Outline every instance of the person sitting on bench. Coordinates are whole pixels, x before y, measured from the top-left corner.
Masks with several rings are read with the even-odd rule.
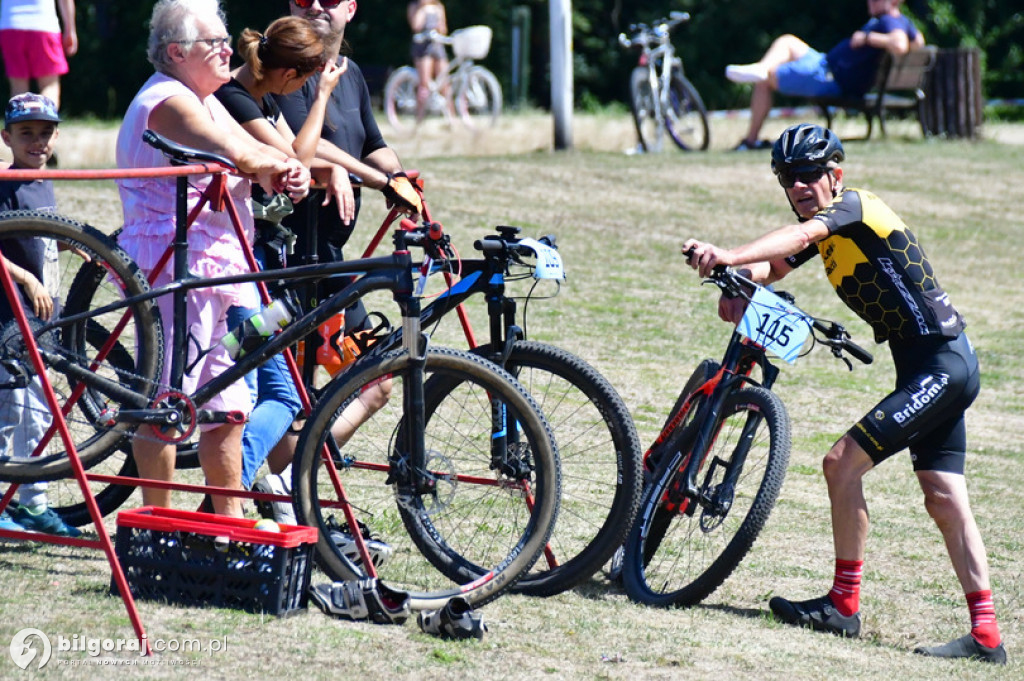
[[[866,0],[871,17],[866,24],[826,53],[818,52],[797,36],[786,34],[776,38],[760,60],[749,64],[734,64],[726,67],[726,77],[733,82],[755,84],[751,97],[749,129],[746,136],[734,150],[768,149],[772,144],[757,137],[772,105],[773,90],[786,95],[809,97],[840,96],[862,97],[872,86],[884,51],[899,56],[924,45],[924,37],[909,19],[900,12],[901,0]]]

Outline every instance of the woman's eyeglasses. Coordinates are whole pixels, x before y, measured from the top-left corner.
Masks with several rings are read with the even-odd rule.
[[[203,43],[209,46],[213,50],[215,51],[231,47],[232,37],[230,36],[224,36],[226,37],[208,38],[200,38],[190,41],[181,40],[173,42],[180,43]]]
[[[820,168],[816,168],[808,171],[798,172],[780,171],[778,174],[778,181],[783,188],[792,188],[798,181],[805,185],[809,185],[820,180],[822,176],[826,174],[827,170]]]
[[[324,9],[332,9],[337,7],[346,0],[319,0],[320,6]],[[316,0],[291,0],[294,5],[302,9],[307,9],[311,7]]]

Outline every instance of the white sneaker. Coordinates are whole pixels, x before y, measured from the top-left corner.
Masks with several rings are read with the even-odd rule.
[[[759,63],[737,65],[735,64],[726,66],[725,76],[731,81],[738,83],[759,83],[768,79],[768,69]]]
[[[292,503],[276,501],[272,502],[257,500],[256,504],[261,516],[266,518],[270,518],[281,524],[296,525],[297,521]],[[291,471],[287,470],[282,474],[268,474],[255,482],[252,489],[258,492],[291,496],[291,486],[290,475],[285,475]]]

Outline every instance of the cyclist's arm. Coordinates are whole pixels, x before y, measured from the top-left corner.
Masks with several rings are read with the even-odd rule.
[[[234,162],[242,173],[253,174],[264,188],[272,191],[294,181],[296,174],[295,161],[279,150],[260,142],[251,136],[230,115],[215,123],[208,110],[193,98],[179,95],[170,97],[155,107],[151,113],[148,123],[149,128],[173,141],[186,146],[222,155]]]
[[[752,279],[761,283],[770,283],[779,279],[791,269],[784,259],[827,237],[829,232],[825,224],[816,218],[805,222],[786,226],[773,231],[753,241],[733,249],[723,249],[712,244],[691,239],[684,243],[683,250],[694,249],[694,255],[687,261],[699,271],[700,277],[708,276],[715,266],[720,265],[737,267],[745,266],[751,270]]]

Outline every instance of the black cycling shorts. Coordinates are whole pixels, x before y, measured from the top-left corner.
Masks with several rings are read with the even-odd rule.
[[[909,448],[914,470],[934,470],[963,474],[966,452],[966,434],[964,412],[978,395],[980,384],[978,361],[966,334],[961,333],[956,339],[931,336],[890,344],[897,374],[896,389],[880,402],[849,431],[850,436],[865,450],[876,465],[904,448]]]

